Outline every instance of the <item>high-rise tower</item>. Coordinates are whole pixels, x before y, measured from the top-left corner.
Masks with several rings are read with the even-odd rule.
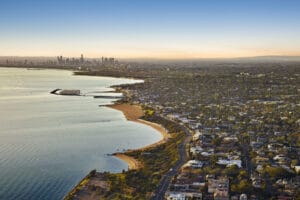
[[[83,64],[84,63],[84,59],[83,54],[81,54],[80,63]]]

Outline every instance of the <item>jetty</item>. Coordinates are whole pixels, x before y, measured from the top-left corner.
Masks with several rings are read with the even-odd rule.
[[[98,96],[94,96],[94,98],[101,98],[114,99],[119,99],[123,97],[124,96],[115,96],[109,95],[111,96],[107,95],[96,95]]]

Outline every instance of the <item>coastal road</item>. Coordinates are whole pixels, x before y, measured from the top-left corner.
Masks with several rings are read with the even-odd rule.
[[[187,159],[187,155],[186,148],[191,139],[191,133],[188,128],[182,125],[181,126],[182,129],[185,133],[186,137],[184,141],[179,145],[179,159],[173,167],[172,170],[168,171],[162,178],[159,183],[158,188],[151,200],[163,200],[166,192],[169,186],[172,179],[178,172],[181,166],[185,163]]]

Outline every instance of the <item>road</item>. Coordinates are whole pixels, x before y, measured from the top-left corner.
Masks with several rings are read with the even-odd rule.
[[[179,159],[173,167],[172,170],[168,171],[162,178],[159,183],[157,191],[156,191],[154,196],[150,199],[155,200],[163,200],[166,192],[169,186],[173,176],[175,176],[178,172],[181,166],[186,162],[187,158],[186,148],[191,139],[191,133],[188,128],[182,125],[181,126],[182,130],[185,132],[186,136],[185,140],[179,146]]]

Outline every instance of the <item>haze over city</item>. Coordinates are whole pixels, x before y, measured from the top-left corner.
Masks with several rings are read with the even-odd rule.
[[[232,0],[228,1],[198,1],[194,0],[184,1],[172,0],[160,1],[156,0],[146,1],[129,0],[131,1],[114,0],[106,1],[102,0],[96,1],[62,0],[30,0],[26,1],[18,0],[3,0],[0,7],[1,41],[0,56],[54,56],[58,55],[77,56],[83,53],[88,57],[111,56],[119,58],[161,58],[165,59],[182,58],[223,58],[261,56],[269,55],[286,56],[300,56],[300,11],[300,1],[261,0],[243,1]]]

